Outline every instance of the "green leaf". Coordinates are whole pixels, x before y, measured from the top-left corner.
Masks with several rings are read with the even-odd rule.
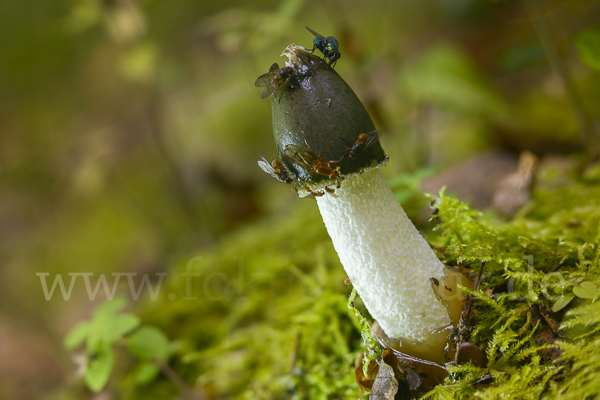
[[[84,380],[87,385],[92,391],[97,393],[103,389],[108,381],[114,362],[114,356],[111,347],[105,343],[101,343],[98,347],[98,351],[93,360],[89,364],[84,376]]]
[[[168,356],[170,348],[170,343],[164,333],[157,328],[149,326],[144,326],[129,336],[128,344],[130,351],[137,357],[145,359],[164,359]]]
[[[89,335],[87,343],[87,349],[86,347],[87,353],[88,355],[92,355],[97,353],[103,342],[101,333],[94,329],[95,328],[93,325]]]
[[[111,319],[103,318],[93,321],[89,336],[87,350],[89,355],[96,352],[100,343],[104,343],[111,344],[140,325],[140,321],[138,317],[130,314],[125,314],[123,315],[110,315]]]
[[[588,29],[581,32],[576,36],[575,41],[579,50],[581,60],[593,68],[600,71],[600,27],[596,27]]]
[[[138,385],[145,385],[153,381],[156,377],[159,374],[160,370],[158,366],[151,362],[145,362],[140,364],[137,369],[135,373],[135,380]]]
[[[106,323],[102,328],[102,339],[109,344],[119,339],[140,325],[140,320],[137,316],[130,314],[125,314],[123,315],[118,315],[113,318]]]
[[[569,293],[560,299],[553,305],[552,310],[553,312],[557,312],[559,311],[565,307],[572,301],[575,296],[573,294]]]
[[[97,321],[109,319],[111,318],[126,305],[126,300],[123,298],[114,298],[114,299],[106,302],[98,306],[95,310],[93,314],[93,320]]]
[[[68,350],[72,350],[78,347],[83,344],[89,335],[92,324],[88,321],[83,321],[78,324],[70,331],[66,337],[63,342],[64,347]]]
[[[137,316],[130,314],[126,314],[118,315],[117,313],[126,305],[126,301],[122,298],[118,298],[102,304],[96,308],[91,321],[92,325],[90,329],[87,346],[88,355],[96,353],[101,342],[105,342],[110,344],[119,339],[140,325],[140,321]]]
[[[594,283],[585,281],[578,284],[573,287],[573,292],[577,297],[586,299],[590,299],[595,298],[598,293],[597,287]]]

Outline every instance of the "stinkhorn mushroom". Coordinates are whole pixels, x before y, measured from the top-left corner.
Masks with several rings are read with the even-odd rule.
[[[444,281],[445,267],[408,218],[378,169],[388,159],[379,142],[379,133],[365,108],[353,91],[337,73],[324,62],[300,46],[291,44],[283,52],[289,59],[285,68],[293,67],[293,77],[283,85],[277,80],[276,71],[272,71],[273,83],[281,92],[272,99],[273,126],[278,158],[295,184],[299,197],[314,195],[327,230],[346,272],[370,313],[379,323],[389,338],[404,339],[402,347],[422,343],[428,347],[435,347],[434,353],[441,354],[451,321],[447,306],[441,302],[432,288],[432,282]],[[430,359],[439,360],[437,356],[425,356]]]

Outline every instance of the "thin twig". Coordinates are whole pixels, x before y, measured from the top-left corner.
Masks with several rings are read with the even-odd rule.
[[[555,266],[551,271],[551,273],[555,272],[564,265],[564,262],[561,262]]]
[[[485,260],[481,265],[477,278],[474,284],[474,291],[477,291],[481,280],[483,270],[487,262]]]

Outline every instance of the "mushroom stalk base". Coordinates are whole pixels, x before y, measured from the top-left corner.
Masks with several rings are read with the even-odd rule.
[[[345,270],[368,310],[390,338],[407,339],[419,342],[425,341],[431,333],[442,330],[451,324],[447,309],[436,297],[432,289],[430,278],[443,279],[444,267],[428,244],[418,232],[396,199],[379,170],[374,170],[346,178],[334,194],[327,194],[316,198],[324,222]]]

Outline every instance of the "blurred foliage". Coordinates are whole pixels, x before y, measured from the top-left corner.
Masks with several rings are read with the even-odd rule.
[[[581,59],[591,67],[597,70],[600,70],[600,27],[596,27],[592,28],[589,28],[579,33],[575,39],[579,50]]]
[[[253,244],[236,253],[255,263],[282,266],[288,244],[274,236],[278,233],[292,242],[299,237],[278,231],[274,226],[292,224],[311,234],[291,259],[299,270],[310,275],[315,257],[321,262],[331,319],[343,318],[347,288],[339,285],[343,275],[311,201],[297,201],[289,188],[275,183],[256,166],[257,154],[274,157],[269,106],[253,83],[292,41],[309,47],[312,37],[303,26],[338,37],[342,56],[336,68],[364,102],[383,136],[382,144],[392,159],[384,172],[390,178],[411,171],[396,193],[418,206],[416,186],[429,169],[439,171],[482,150],[501,148],[517,152],[527,149],[541,155],[587,149],[578,114],[594,124],[600,119],[600,76],[597,71],[597,1],[531,1],[538,13],[533,18],[521,1],[451,0],[346,2],[297,0],[245,2],[230,0],[220,2],[128,0],[25,1],[7,0],[0,3],[0,191],[1,321],[0,339],[10,352],[0,360],[0,373],[11,372],[0,386],[1,398],[83,398],[87,392],[64,385],[75,368],[61,346],[63,336],[79,321],[89,319],[95,304],[103,297],[88,298],[80,279],[74,286],[71,301],[45,299],[36,273],[63,274],[81,272],[99,274],[126,273],[149,274],[178,271],[173,265],[198,253],[213,254],[215,266],[223,264],[220,251],[256,228]],[[209,392],[217,376],[223,375],[219,390],[230,384],[237,388],[235,368],[256,368],[256,378],[243,380],[251,388],[264,388],[273,367],[284,363],[274,355],[261,360],[271,344],[289,355],[293,340],[256,323],[270,317],[278,327],[289,326],[289,313],[301,312],[272,305],[275,317],[258,312],[265,302],[167,301],[161,293],[161,311],[143,313],[144,321],[161,327],[171,339],[181,339],[184,343],[172,365],[188,382]],[[351,312],[338,328],[318,339],[319,321],[293,322],[302,337],[299,364],[304,375],[291,372],[284,380],[270,383],[281,392],[293,389],[324,392],[322,376],[339,378],[330,393],[355,393],[343,368],[360,349],[360,336]],[[581,101],[574,107],[569,90],[548,61],[548,47],[536,31],[535,22],[543,19],[550,25],[554,46]],[[234,342],[242,340],[227,329],[241,326],[263,332],[262,352],[239,355]],[[136,389],[133,374],[121,383],[128,393],[143,390],[165,399],[176,391],[160,374],[151,389]],[[227,338],[228,354],[210,373],[204,368],[216,360],[201,354]],[[190,322],[191,315],[224,316],[227,324],[203,327]],[[297,297],[316,309],[323,306],[308,286],[302,286]],[[336,353],[333,338],[341,344],[339,332],[346,337],[347,351]],[[199,353],[197,361],[181,360],[182,354]],[[117,293],[128,294],[127,283],[121,284]],[[308,227],[299,213],[313,219]],[[128,365],[116,363],[117,374]],[[304,282],[300,274],[289,279]]]

